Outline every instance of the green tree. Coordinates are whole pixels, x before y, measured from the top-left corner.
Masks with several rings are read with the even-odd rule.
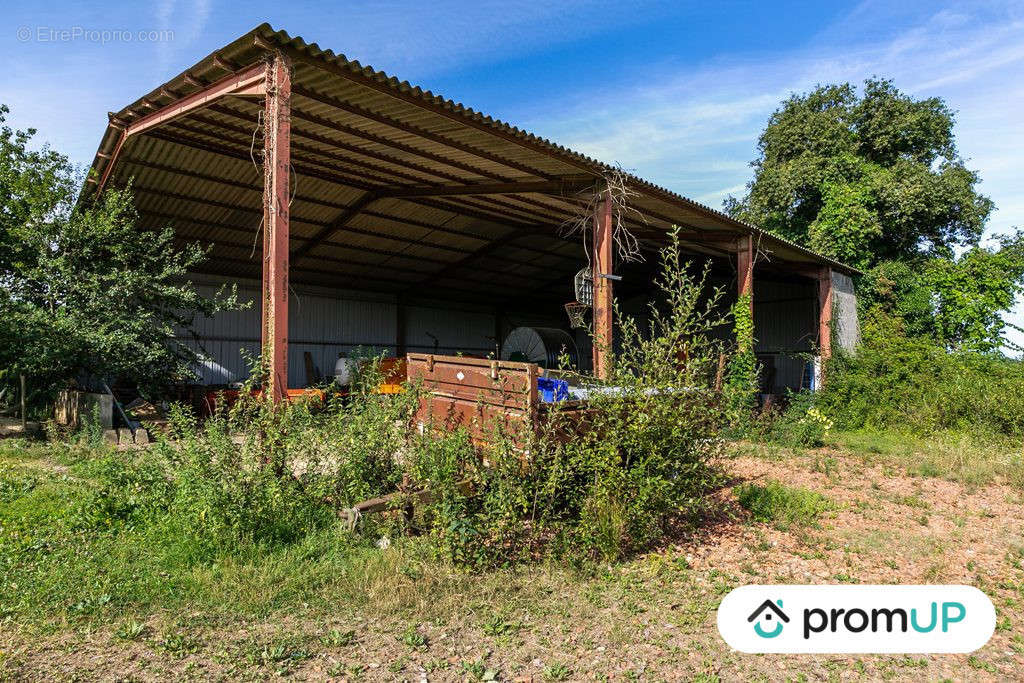
[[[5,125],[0,126],[0,366],[8,379],[23,372],[37,389],[48,389],[84,374],[103,378],[126,377],[146,387],[164,384],[178,376],[187,376],[196,352],[175,340],[176,331],[189,329],[196,313],[210,315],[226,307],[238,307],[233,292],[203,297],[185,275],[206,258],[206,250],[197,244],[177,245],[171,229],[143,233],[139,230],[130,188],[106,191],[94,204],[77,204],[76,195],[81,179],[66,157],[47,147],[31,149],[34,130],[16,131]],[[0,104],[0,125],[9,109]]]
[[[763,227],[867,272],[861,287],[865,301],[903,317],[912,333],[932,335],[949,346],[988,350],[999,347],[1005,324],[1001,317],[1021,291],[1024,272],[1024,239],[1020,232],[998,239],[994,247],[980,246],[985,224],[994,207],[991,200],[977,192],[978,174],[966,167],[955,146],[954,115],[941,98],[911,99],[887,80],[871,79],[865,82],[860,96],[851,84],[820,86],[805,94],[790,96],[771,117],[759,140],[759,157],[752,163],[755,173],[744,198],[728,198],[724,207],[733,216]]]

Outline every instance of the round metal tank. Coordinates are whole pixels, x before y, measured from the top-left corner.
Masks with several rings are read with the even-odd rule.
[[[524,326],[513,329],[506,337],[502,345],[501,360],[535,363],[547,369],[555,369],[559,367],[559,357],[564,354],[569,356],[570,368],[578,368],[578,349],[571,335],[563,329]]]
[[[334,370],[334,377],[337,384],[341,386],[350,386],[353,375],[353,367],[354,360],[349,358],[346,354],[340,354],[336,362]]]

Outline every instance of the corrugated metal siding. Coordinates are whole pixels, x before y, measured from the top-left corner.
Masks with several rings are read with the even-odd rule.
[[[798,354],[810,352],[816,339],[817,319],[817,296],[814,282],[802,283],[780,282],[755,278],[754,289],[755,352],[760,356],[771,356],[775,369],[775,377],[772,386],[772,393],[782,393],[787,389],[799,389],[807,359]]]
[[[331,375],[339,353],[362,347],[391,354],[395,353],[398,307],[391,297],[300,286],[294,287],[289,304],[289,386],[300,387],[306,384],[304,353],[309,351],[322,376]],[[815,285],[756,279],[755,284],[755,352],[761,356],[771,355],[775,368],[774,392],[800,387],[806,361],[800,354],[812,351],[817,325],[817,303]],[[239,285],[239,299],[254,302],[249,310],[221,312],[212,318],[200,317],[194,323],[200,341],[182,338],[183,343],[202,351],[207,360],[197,370],[203,384],[225,384],[246,379],[249,370],[243,351],[254,358],[259,352],[260,323],[259,288],[255,282],[242,280]],[[442,304],[420,304],[403,306],[408,351],[434,351],[434,341],[427,333],[437,336],[438,352],[486,355],[494,349],[495,314],[486,310],[453,309]],[[524,325],[567,328],[567,320],[552,315],[513,313],[503,315],[500,336],[505,337],[512,327]],[[851,283],[837,282],[837,307],[856,306]],[[589,338],[585,330],[575,333],[583,368],[589,367]],[[198,287],[205,295],[213,295],[225,279],[204,276]],[[729,307],[736,297],[727,287],[721,306]],[[731,335],[731,329],[722,329],[721,335]]]
[[[396,324],[396,303],[377,300],[363,300],[347,294],[330,295],[324,292],[298,288],[291,293],[289,305],[289,386],[294,387],[306,386],[304,352],[310,352],[315,365],[323,376],[331,375],[339,352],[350,352],[358,347],[371,348],[376,352],[395,353]],[[238,285],[239,300],[254,302],[247,311],[223,311],[212,317],[202,316],[195,321],[194,328],[200,340],[183,339],[183,343],[202,352],[207,360],[196,369],[203,384],[224,384],[244,380],[250,372],[242,350],[255,357],[260,351],[260,311],[258,306],[260,291],[252,282]],[[219,284],[210,282],[196,285],[203,294],[211,296],[218,290]]]
[[[428,333],[438,337],[437,350],[441,353],[454,353],[461,352],[472,355],[486,355],[494,350],[495,322],[495,314],[484,312],[470,312],[436,307],[410,306],[406,309],[406,336],[408,352],[433,352],[435,343]]]
[[[857,313],[857,300],[852,277],[834,270],[832,272],[834,313],[833,317],[834,331],[834,338],[839,347],[847,351],[853,351],[860,340],[860,334],[859,321]]]
[[[289,301],[289,386],[296,387],[306,386],[304,353],[309,352],[322,375],[331,375],[339,352],[351,352],[358,347],[389,354],[396,353],[398,306],[390,297],[366,297],[364,293],[340,292],[333,294],[324,288],[294,287]],[[244,380],[250,372],[242,351],[254,357],[259,354],[260,314],[258,306],[260,291],[255,282],[242,280],[239,285],[239,300],[254,302],[248,310],[219,312],[215,317],[198,317],[193,327],[200,340],[186,339],[182,330],[178,336],[185,345],[201,351],[207,360],[196,370],[203,384],[225,384]],[[427,333],[437,336],[439,353],[464,353],[472,355],[486,355],[494,350],[495,315],[485,310],[452,309],[440,303],[403,306],[408,351],[434,351],[434,341]],[[502,334],[507,334],[509,323],[548,326],[561,322],[542,316],[521,320],[519,315],[505,322]],[[204,295],[212,296],[226,279],[203,276],[197,287]]]

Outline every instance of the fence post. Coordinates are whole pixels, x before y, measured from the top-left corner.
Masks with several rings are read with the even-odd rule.
[[[26,382],[24,374],[20,374],[20,398],[21,420],[22,431],[23,435],[27,434],[26,400]]]

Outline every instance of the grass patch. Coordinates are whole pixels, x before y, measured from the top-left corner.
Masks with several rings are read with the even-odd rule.
[[[83,525],[76,512],[102,488],[97,452],[71,451],[59,445],[0,443],[0,490],[11,494],[0,498],[0,581],[18,588],[0,593],[0,612],[9,641],[0,661],[10,678],[41,680],[71,671],[81,678],[102,677],[95,665],[124,675],[136,670],[153,679],[263,680],[286,674],[313,681],[330,677],[363,680],[415,678],[420,668],[436,679],[505,680],[532,676],[534,680],[578,680],[596,666],[641,679],[758,680],[770,678],[772,669],[758,659],[732,659],[714,630],[714,613],[723,595],[737,585],[757,579],[792,583],[795,575],[763,568],[746,553],[725,553],[744,562],[693,562],[677,547],[615,563],[589,563],[579,567],[538,563],[472,573],[437,556],[428,539],[393,535],[389,548],[377,547],[378,536],[360,540],[339,526],[327,525],[289,543],[238,545],[200,556],[172,538],[162,538],[131,514],[115,525]],[[876,528],[873,522],[865,529],[796,527],[797,547],[815,550],[802,558],[824,560],[836,549],[847,547],[846,564],[829,565],[828,582],[875,583],[877,559],[893,557],[928,569],[934,582],[945,580],[946,551],[954,543],[939,524],[928,530]],[[741,487],[750,512],[775,525],[812,524],[834,505],[821,494],[785,486],[785,469],[772,481]],[[962,660],[957,676],[990,675],[1013,679],[1013,663],[990,646],[972,664]],[[1021,624],[1019,580],[997,590],[1001,632]],[[640,621],[651,626],[650,643],[667,643],[640,667],[632,658]],[[1015,530],[998,551],[1015,577],[1024,553]],[[765,542],[773,532],[753,530],[752,553],[792,553]],[[786,457],[794,472],[808,469],[814,458]],[[863,476],[848,472],[841,456],[837,464],[855,487]],[[929,659],[928,676],[936,678],[947,670]],[[885,659],[869,658],[869,675],[877,675]],[[1009,640],[1006,649],[1024,653],[1024,640]],[[903,511],[908,515],[927,510],[919,503]],[[943,507],[934,501],[928,512],[937,518]],[[977,524],[977,513],[970,512],[967,524]]]
[[[1003,483],[1024,491],[1024,453],[1019,440],[943,430],[924,437],[901,431],[873,430],[860,430],[835,432],[831,438],[836,447],[870,461],[879,461],[901,467],[912,476],[940,478],[971,486],[981,486],[996,482]]]
[[[848,431],[834,431],[829,434],[830,453],[826,455],[797,445],[768,440],[755,439],[736,443],[732,449],[733,455],[754,457],[771,461],[788,461],[798,457],[808,460],[810,470],[822,472],[835,481],[840,464],[853,458],[866,465],[881,465],[888,470],[896,468],[911,476],[944,479],[972,487],[984,486],[993,483],[1003,483],[1024,492],[1024,451],[1019,440],[1007,438],[948,431],[938,432],[925,436],[897,430],[859,429]]]
[[[794,525],[806,525],[815,523],[825,511],[833,508],[834,504],[826,497],[816,492],[803,488],[787,486],[777,481],[770,481],[763,485],[749,483],[736,487],[735,492],[740,504],[751,513],[752,519],[759,522],[770,523],[782,528],[787,528]]]
[[[357,614],[371,606],[374,615],[414,623],[465,618],[468,604],[488,605],[474,630],[491,638],[509,638],[521,629],[520,617],[512,618],[511,604],[528,610],[551,597],[606,584],[606,577],[592,567],[570,568],[547,564],[473,574],[438,555],[429,538],[394,535],[386,550],[377,546],[378,537],[350,533],[342,523],[326,525],[288,543],[242,542],[209,549],[187,535],[169,533],[173,529],[124,512],[121,506],[99,506],[113,517],[83,513],[83,508],[94,509],[105,484],[96,464],[112,454],[105,451],[71,451],[61,444],[30,444],[0,440],[0,519],[0,582],[12,589],[0,592],[0,614],[12,627],[41,633],[111,625],[113,637],[122,642],[157,638],[164,650],[187,651],[192,645],[176,636],[177,625],[165,632],[149,620],[162,614],[201,614],[204,625],[268,619],[272,615],[306,613],[329,615]],[[323,636],[323,647],[345,647],[357,638],[350,627],[331,623]],[[117,457],[132,458],[135,452],[123,451]],[[409,648],[417,645],[411,634]]]

